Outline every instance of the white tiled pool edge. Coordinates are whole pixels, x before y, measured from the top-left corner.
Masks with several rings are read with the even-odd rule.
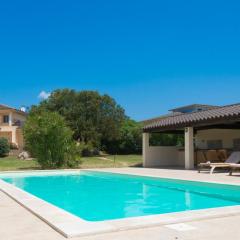
[[[66,237],[85,236],[83,235],[95,234],[105,232],[115,231],[115,229],[110,225],[106,223],[102,222],[89,222],[82,219],[43,200],[10,184],[0,180],[0,190],[16,201],[21,205],[30,211],[35,215],[44,221],[56,230]]]
[[[214,218],[227,216],[240,214],[240,206],[235,206],[216,208],[201,210],[197,210],[174,213],[153,215],[140,217],[127,218],[115,220],[96,222],[92,222],[86,221],[41,199],[34,196],[0,179],[0,190],[9,196],[30,211],[63,235],[68,238],[72,237],[90,235],[109,232],[155,226],[171,224],[194,221],[197,220]]]

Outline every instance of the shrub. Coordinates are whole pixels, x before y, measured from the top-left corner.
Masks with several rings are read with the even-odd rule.
[[[4,156],[8,155],[9,151],[10,151],[10,146],[7,139],[3,138],[0,138],[0,157],[4,157]]]
[[[100,154],[100,153],[99,149],[95,148],[92,150],[93,157],[94,156],[99,156]]]
[[[36,157],[38,162],[42,168],[59,168],[64,166],[71,167],[78,165],[79,161],[79,156],[77,156],[76,144],[72,139],[72,131],[67,127],[63,118],[57,113],[40,110],[38,111],[30,112],[24,127],[24,135],[26,143],[27,148],[34,157]]]
[[[78,145],[78,149],[80,150],[78,150],[81,156],[86,157],[96,156],[100,154],[99,150],[98,149],[93,147],[93,145],[89,143],[87,144],[83,143],[79,143]]]

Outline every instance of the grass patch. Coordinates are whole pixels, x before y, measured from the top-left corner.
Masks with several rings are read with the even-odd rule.
[[[142,162],[142,156],[140,155],[118,155],[114,156],[112,155],[108,155],[110,156],[102,157],[85,157],[81,158],[82,164],[81,162],[80,168],[103,168],[122,167],[128,167],[141,166]]]
[[[128,167],[141,166],[142,162],[142,156],[140,155],[116,155],[118,156],[108,155],[110,156],[102,157],[82,157],[81,159],[81,163],[78,168],[103,168],[124,167]],[[25,170],[34,170],[41,169],[36,161],[37,160],[20,160],[15,157],[11,156],[3,158],[0,158],[0,171],[4,171]]]
[[[10,157],[0,158],[0,171],[23,170],[27,170],[40,169],[39,165],[38,164],[35,160],[20,160],[13,156],[8,156]]]

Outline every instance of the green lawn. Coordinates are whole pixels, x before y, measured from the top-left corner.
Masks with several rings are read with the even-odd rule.
[[[102,157],[85,157],[81,158],[81,163],[78,168],[97,168],[116,167],[122,167],[137,166],[141,166],[142,160],[142,156],[140,155],[119,155],[115,156],[109,155],[110,156]],[[0,171],[19,170],[23,170],[40,169],[36,161],[34,160],[19,160],[15,157],[6,157],[4,158],[0,158]]]
[[[10,156],[9,157],[1,158],[0,159],[0,171],[18,170],[24,170],[39,169],[38,165],[36,161],[32,160],[25,161],[17,159],[16,157]]]
[[[110,155],[103,158],[101,157],[85,157],[81,158],[82,162],[80,165],[80,168],[93,168],[120,167],[139,166],[141,166],[142,160],[142,156],[140,155],[118,155],[116,156]]]

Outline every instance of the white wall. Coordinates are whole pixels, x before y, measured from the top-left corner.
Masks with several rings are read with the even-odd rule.
[[[232,148],[233,146],[233,139],[240,138],[240,130],[224,129],[209,129],[211,130],[206,130],[198,131],[195,137],[196,147],[200,149],[206,149],[207,147],[207,140],[222,140],[223,142],[223,148]]]
[[[147,133],[143,133],[143,166],[146,167],[169,167],[167,166],[174,167],[179,167],[179,166],[183,167],[184,165],[184,151],[179,151],[179,148],[174,146],[149,146],[149,134]]]
[[[181,161],[179,161],[179,152],[177,147],[167,146],[149,146],[146,153],[146,161],[144,166],[147,167],[152,167],[171,166],[180,166]]]

